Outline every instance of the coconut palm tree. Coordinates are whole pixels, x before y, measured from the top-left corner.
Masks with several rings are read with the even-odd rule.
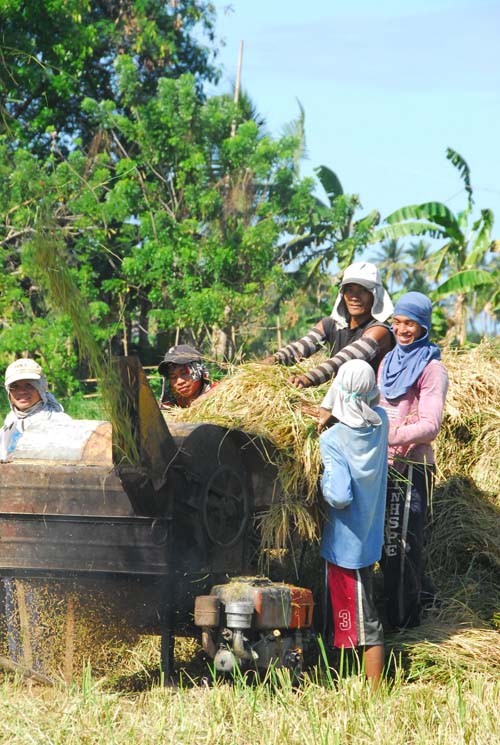
[[[422,240],[412,242],[406,250],[406,255],[409,260],[409,267],[406,282],[406,289],[421,292],[425,294],[431,294],[432,276],[434,273],[432,269],[434,259],[434,255],[431,244],[426,241]]]
[[[408,266],[405,260],[405,247],[396,239],[389,239],[381,244],[380,249],[374,255],[374,260],[383,274],[388,291],[391,295],[397,288],[397,286],[407,286],[407,282]]]

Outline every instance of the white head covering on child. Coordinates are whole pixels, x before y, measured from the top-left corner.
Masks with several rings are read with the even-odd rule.
[[[381,425],[381,418],[371,407],[377,405],[380,396],[376,381],[375,374],[371,366],[363,360],[351,360],[340,366],[336,377],[322,403],[320,407],[332,410],[332,415],[339,421],[353,428],[360,428],[372,425],[377,426]]]

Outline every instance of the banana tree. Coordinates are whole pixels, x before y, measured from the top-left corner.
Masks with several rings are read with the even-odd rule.
[[[310,200],[307,217],[302,228],[282,245],[282,256],[284,261],[297,267],[297,272],[303,276],[302,284],[307,287],[311,281],[316,281],[319,274],[328,270],[330,263],[336,259],[341,269],[353,262],[355,254],[362,251],[370,241],[371,233],[380,220],[379,212],[374,210],[358,220],[354,219],[355,213],[361,206],[359,196],[345,194],[338,176],[327,166],[322,165],[314,169],[318,179],[327,197],[326,203],[314,195]]]
[[[431,202],[403,207],[385,218],[385,225],[375,233],[375,240],[399,239],[409,236],[425,236],[446,241],[439,249],[432,254],[431,261],[434,267],[434,280],[440,283],[431,296],[435,300],[454,297],[454,310],[452,322],[452,335],[462,346],[466,340],[468,309],[472,303],[472,298],[479,292],[485,298],[484,306],[495,304],[498,284],[498,263],[494,254],[499,252],[500,242],[492,239],[494,216],[490,209],[482,209],[478,218],[473,215],[474,202],[469,167],[464,159],[455,151],[448,147],[446,156],[457,169],[464,184],[467,200],[465,209],[455,214],[442,202]]]

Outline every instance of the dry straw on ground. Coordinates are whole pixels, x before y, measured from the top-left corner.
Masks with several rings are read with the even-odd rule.
[[[471,477],[478,487],[488,493],[499,507],[500,475],[498,464],[500,453],[500,343],[483,341],[479,346],[467,351],[445,349],[443,353],[443,361],[448,370],[450,383],[447,397],[445,417],[437,443],[437,458],[441,480],[459,475]]]

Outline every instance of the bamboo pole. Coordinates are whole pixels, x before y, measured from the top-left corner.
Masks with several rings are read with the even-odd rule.
[[[282,345],[281,324],[279,315],[277,315],[276,332],[277,330],[277,339],[278,349],[281,349]]]
[[[52,686],[54,685],[54,681],[48,677],[30,668],[15,662],[9,658],[0,655],[0,668],[21,675],[26,678],[31,678],[36,681],[42,683]]]

